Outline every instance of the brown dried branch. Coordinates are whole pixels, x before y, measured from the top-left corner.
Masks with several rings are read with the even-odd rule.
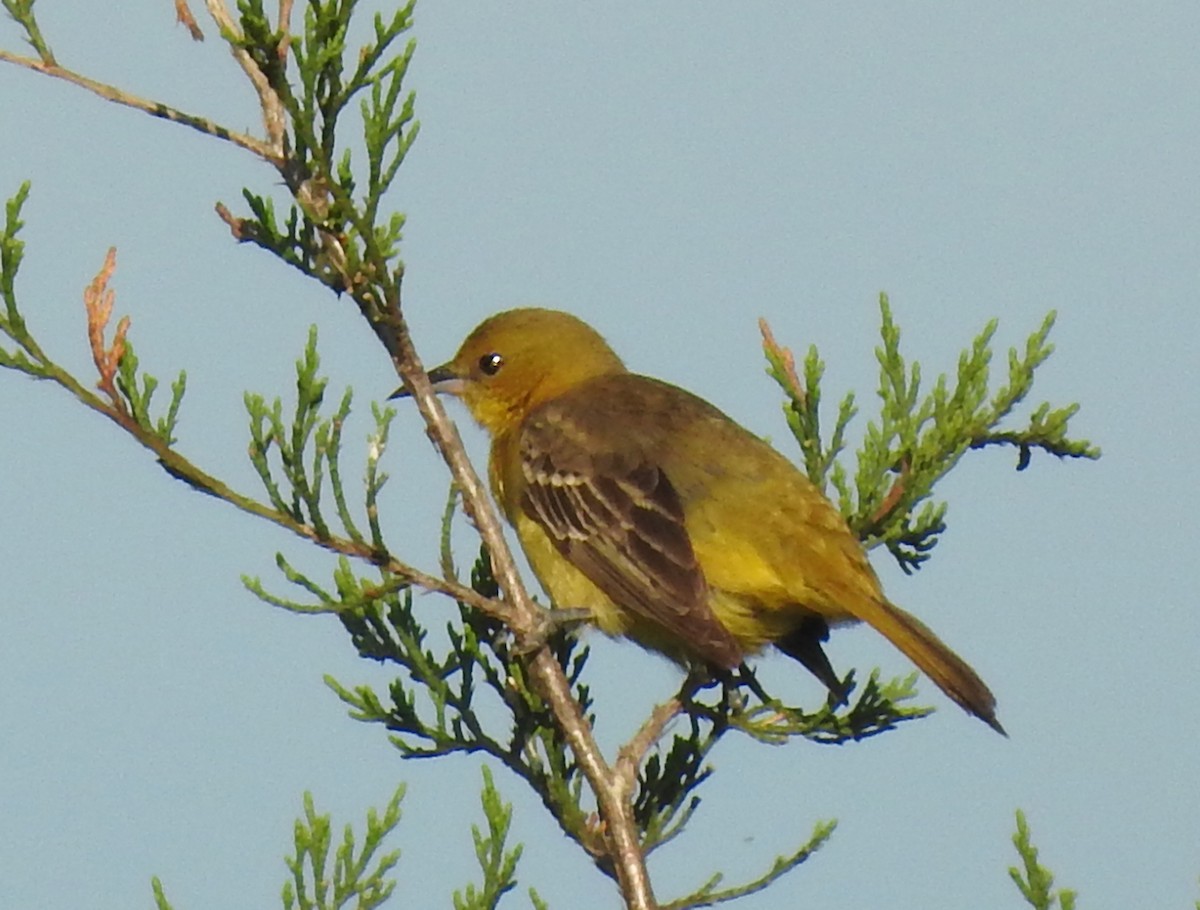
[[[220,202],[217,202],[214,207],[217,215],[229,228],[234,239],[240,242],[245,239],[246,235],[245,226],[247,220],[234,215],[227,206]]]
[[[758,322],[763,341],[763,347],[771,361],[782,364],[786,384],[785,391],[803,406],[807,400],[806,393],[796,371],[794,356],[789,348],[784,347],[778,344],[765,318],[760,317]]]
[[[104,336],[115,301],[115,293],[108,285],[108,281],[115,269],[116,261],[116,247],[110,247],[102,267],[84,291],[84,300],[87,319],[87,333],[92,355],[100,377],[96,385],[123,415],[128,416],[127,404],[116,388],[115,381],[120,362],[126,350],[126,338],[131,322],[129,317],[125,316],[120,319],[116,328],[111,346],[106,348]]]
[[[899,461],[897,466],[898,476],[883,498],[878,507],[867,520],[862,533],[869,533],[882,526],[900,504],[906,491],[911,472],[911,458],[905,454]]]
[[[186,27],[194,41],[204,41],[204,35],[197,22],[193,14],[187,4],[187,0],[175,0],[175,6],[177,21]]]

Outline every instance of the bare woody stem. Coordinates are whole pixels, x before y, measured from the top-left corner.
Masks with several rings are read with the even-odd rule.
[[[544,643],[547,622],[542,611],[529,597],[504,536],[500,519],[476,471],[468,459],[459,434],[433,390],[414,347],[400,308],[399,287],[390,296],[386,323],[373,323],[377,334],[392,355],[395,368],[409,388],[431,436],[462,492],[465,507],[490,552],[495,578],[515,614],[510,623],[518,648],[539,643],[527,663],[530,677],[552,711],[596,798],[605,826],[605,837],[621,891],[630,910],[654,910],[657,906],[646,869],[630,798],[632,783],[630,772],[618,773],[604,759],[561,666]]]
[[[655,707],[634,736],[620,749],[616,767],[617,777],[622,787],[626,792],[631,793],[639,770],[647,754],[662,738],[668,724],[685,711],[682,696],[676,696]]]
[[[223,0],[206,0],[206,7],[230,47],[232,54],[258,94],[265,128],[269,143],[263,156],[278,167],[283,167],[286,152],[285,141],[287,125],[287,116],[282,100],[272,87],[266,74],[260,70],[249,53],[238,45],[243,36]],[[281,15],[290,15],[290,4],[281,6]],[[279,26],[282,30],[287,26],[286,20],[281,19]]]
[[[159,102],[144,99],[107,84],[89,78],[53,63],[49,63],[0,49],[0,61],[8,62],[76,85],[106,100],[139,110],[152,116],[180,124],[231,143],[269,161],[275,162],[275,154],[270,145],[245,134],[230,130],[209,119],[181,111]]]

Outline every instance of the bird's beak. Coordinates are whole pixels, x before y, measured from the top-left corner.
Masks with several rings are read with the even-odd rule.
[[[447,363],[430,370],[427,374],[429,380],[433,387],[435,392],[457,395],[461,394],[464,384],[464,379],[456,373],[451,364]],[[411,396],[411,392],[406,386],[402,386],[389,396],[389,400],[397,399]]]

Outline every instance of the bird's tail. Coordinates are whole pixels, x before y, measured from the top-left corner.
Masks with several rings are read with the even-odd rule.
[[[932,632],[927,626],[914,616],[887,601],[877,600],[867,616],[859,612],[857,616],[875,628],[903,653],[950,698],[968,712],[976,716],[1002,735],[1007,735],[997,719],[995,712],[996,700],[989,688],[972,668]]]

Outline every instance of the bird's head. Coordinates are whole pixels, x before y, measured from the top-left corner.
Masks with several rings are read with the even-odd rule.
[[[470,333],[452,360],[428,372],[436,391],[458,395],[476,420],[493,435],[515,425],[534,408],[590,379],[626,371],[621,361],[595,329],[570,314],[549,309],[527,308],[505,311],[488,318]],[[402,389],[391,397],[400,397],[408,393]]]

